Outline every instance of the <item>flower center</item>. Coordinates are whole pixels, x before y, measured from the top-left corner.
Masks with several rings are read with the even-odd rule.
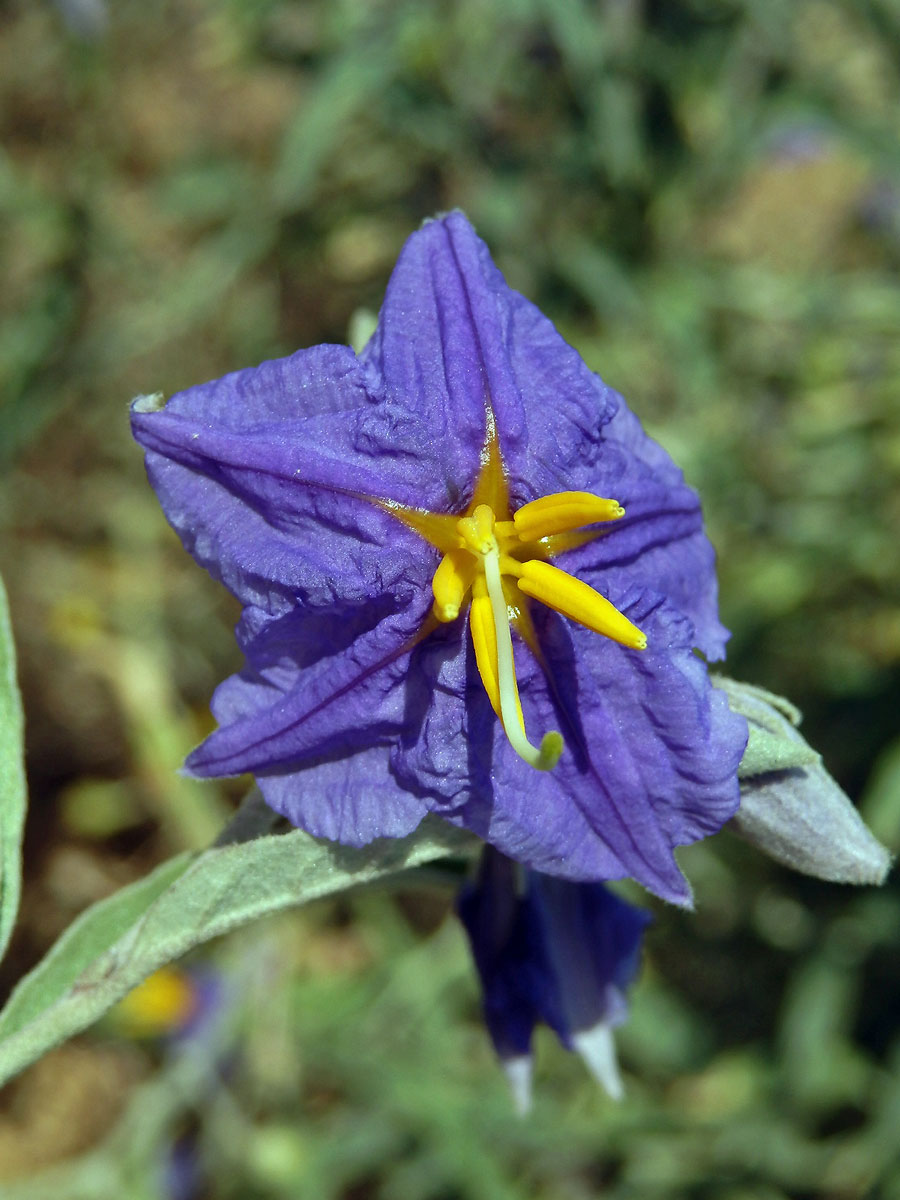
[[[585,527],[620,519],[625,511],[616,501],[584,492],[560,492],[541,497],[510,514],[508,492],[495,432],[490,426],[472,504],[463,516],[423,512],[390,504],[390,511],[443,553],[432,580],[435,619],[444,623],[456,620],[466,602],[470,602],[469,623],[478,669],[489,699],[515,752],[537,770],[549,770],[557,764],[565,743],[557,731],[545,733],[538,748],[527,737],[517,686],[511,632],[512,623],[540,661],[541,655],[528,610],[528,598],[535,599],[576,622],[631,649],[644,650],[648,638],[600,593],[547,561],[552,555],[577,547],[598,534]]]

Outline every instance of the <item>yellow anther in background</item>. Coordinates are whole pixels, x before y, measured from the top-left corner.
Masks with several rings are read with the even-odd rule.
[[[516,533],[523,541],[533,541],[552,535],[578,529],[591,524],[616,520],[623,516],[625,510],[616,500],[602,498],[586,492],[571,491],[551,494],[528,503],[515,512],[513,520]]]
[[[588,585],[548,563],[538,560],[530,560],[521,564],[517,572],[520,590],[563,615],[629,648],[643,650],[647,645],[647,636],[630,621],[608,600]]]
[[[178,967],[164,966],[149,977],[121,1001],[112,1011],[113,1020],[134,1036],[161,1036],[176,1031],[189,1020],[197,1004],[196,990],[190,976]]]
[[[478,561],[468,550],[458,549],[450,551],[444,555],[432,579],[432,587],[435,599],[433,611],[438,620],[442,622],[451,622],[457,617],[466,594],[471,586],[478,567]]]

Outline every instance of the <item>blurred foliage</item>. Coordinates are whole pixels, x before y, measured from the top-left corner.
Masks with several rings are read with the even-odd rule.
[[[319,340],[345,340],[353,313],[376,307],[404,237],[429,213],[460,205],[490,244],[510,283],[533,298],[664,442],[702,493],[720,561],[723,613],[734,634],[727,671],[787,694],[806,711],[805,733],[887,843],[900,850],[900,419],[900,142],[900,10],[894,0],[301,0],[13,1],[0,9],[0,527],[26,706],[32,796],[23,911],[3,985],[31,966],[78,911],[177,851],[206,844],[241,790],[180,780],[174,766],[207,729],[212,687],[236,664],[233,604],[190,563],[165,525],[128,436],[125,401],[136,392],[169,391]],[[195,1036],[135,1042],[114,1025],[55,1052],[9,1088],[0,1107],[0,1178],[32,1177],[10,1196],[428,1198],[644,1196],[769,1200],[785,1197],[900,1198],[900,898],[896,888],[857,894],[790,876],[724,835],[682,855],[697,888],[697,914],[659,913],[622,1047],[630,1094],[618,1109],[605,1102],[550,1039],[540,1040],[537,1113],[522,1123],[513,1116],[478,1019],[476,985],[444,893],[428,889],[328,903],[227,941],[205,964],[223,977],[219,1017]]]

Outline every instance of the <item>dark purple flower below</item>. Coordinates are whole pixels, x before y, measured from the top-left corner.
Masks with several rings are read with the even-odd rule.
[[[476,880],[462,891],[458,904],[459,915],[466,928],[483,989],[485,1020],[521,1111],[530,1104],[531,1044],[534,1027],[541,1021],[551,1027],[567,1049],[577,1051],[609,1094],[617,1099],[623,1094],[611,1031],[627,1016],[625,991],[638,970],[641,937],[650,915],[624,902],[599,883],[576,883],[526,870],[487,847]]]
[[[534,870],[583,882],[632,876],[666,900],[691,902],[672,849],[714,833],[738,808],[737,768],[747,727],[710,683],[701,657],[720,658],[727,634],[718,621],[714,562],[697,499],[667,455],[532,304],[508,288],[463,214],[431,221],[408,240],[392,276],[377,330],[358,358],[348,347],[324,345],[176,394],[162,409],[139,399],[132,408],[133,427],[167,516],[194,557],[232,590],[245,606],[237,635],[248,665],[217,690],[212,706],[220,726],[188,759],[188,770],[201,777],[252,772],[269,804],[310,833],[354,845],[411,832],[428,811],[475,832],[504,854]]]

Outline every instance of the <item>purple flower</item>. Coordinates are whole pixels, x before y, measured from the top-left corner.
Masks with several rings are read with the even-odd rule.
[[[611,1030],[626,1017],[625,990],[638,971],[641,937],[650,915],[618,898],[599,883],[577,883],[526,870],[487,847],[476,882],[464,889],[457,905],[467,931],[483,987],[485,1020],[521,1111],[530,1104],[531,1042],[534,1026],[541,1020],[552,1028],[567,1049],[579,1052],[596,1078],[615,1099],[622,1094]]]
[[[152,397],[134,402],[133,427],[167,516],[194,557],[232,590],[245,606],[236,634],[248,665],[216,690],[212,708],[220,726],[187,760],[197,777],[253,773],[268,803],[312,834],[353,845],[408,834],[429,811],[478,834],[504,854],[535,870],[584,881],[632,876],[664,899],[691,902],[672,849],[717,831],[738,807],[737,767],[746,739],[746,724],[709,683],[703,655],[720,658],[727,634],[718,621],[713,552],[704,532],[698,499],[672,461],[535,307],[508,287],[462,213],[429,221],[407,241],[393,274],[376,332],[359,358],[347,346],[323,345],[178,393],[161,409]]]

